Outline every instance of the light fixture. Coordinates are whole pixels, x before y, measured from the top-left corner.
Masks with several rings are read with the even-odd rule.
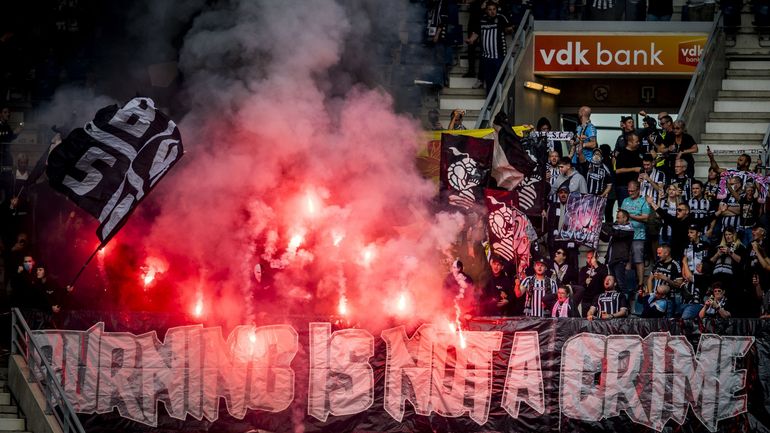
[[[544,86],[542,90],[547,93],[554,95],[559,95],[561,92],[561,90],[557,88],[548,86]]]
[[[545,85],[535,82],[529,81],[525,81],[524,83],[524,87],[534,90],[539,91],[543,90],[544,86]]]

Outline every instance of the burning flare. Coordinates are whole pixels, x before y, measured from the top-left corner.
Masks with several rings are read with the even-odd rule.
[[[342,295],[339,300],[338,307],[338,313],[343,316],[347,315],[348,313],[347,301],[346,296]]]

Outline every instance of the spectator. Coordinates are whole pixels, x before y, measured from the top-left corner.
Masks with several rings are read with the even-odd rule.
[[[682,272],[680,263],[674,260],[672,256],[671,246],[663,244],[657,248],[657,255],[658,259],[653,266],[647,281],[647,293],[657,293],[658,288],[661,284],[665,284],[670,288],[679,289],[682,284]],[[677,298],[681,301],[681,295],[677,293]],[[676,309],[672,309],[668,314],[672,314]]]
[[[25,255],[22,262],[18,267],[15,273],[11,278],[11,306],[26,310],[30,309],[40,311],[47,311],[48,309],[45,297],[40,289],[36,284],[35,261],[31,255]]]
[[[469,14],[468,25],[468,37],[466,39],[468,58],[468,71],[462,76],[466,78],[477,78],[476,84],[474,84],[473,88],[481,88],[484,84],[478,79],[479,77],[476,71],[478,41],[475,39],[471,42],[473,34],[481,34],[480,25],[481,18],[485,11],[485,0],[473,0],[468,7]]]
[[[683,283],[682,287],[683,301],[682,310],[677,312],[684,319],[691,319],[696,317],[701,308],[700,301],[701,297],[701,293],[705,293],[708,278],[704,271],[708,258],[708,249],[706,245],[702,243],[700,239],[701,232],[699,224],[692,224],[688,230],[688,244],[684,252],[682,260],[682,269]]]
[[[682,199],[688,202],[692,195],[691,187],[692,183],[692,178],[687,175],[688,163],[682,159],[677,159],[674,164],[674,170],[673,174],[669,180],[669,185],[676,185],[681,193]]]
[[[437,131],[445,130],[440,121],[440,115],[439,111],[435,109],[431,109],[428,113],[428,118],[430,130]]]
[[[601,144],[600,148],[605,165],[609,168],[612,181],[613,179],[613,188],[610,189],[607,199],[604,215],[604,221],[609,222],[613,220],[615,203],[617,203],[614,185],[615,179],[614,160],[610,146],[607,144]]]
[[[490,264],[492,275],[484,288],[479,304],[482,315],[489,316],[509,316],[517,312],[512,310],[512,301],[516,284],[513,278],[507,275],[504,271],[505,262],[503,258],[497,255],[493,255],[490,259]]]
[[[604,292],[598,296],[596,304],[591,307],[587,314],[587,319],[592,320],[596,317],[603,320],[607,319],[627,317],[628,313],[628,303],[624,294],[617,292],[616,282],[614,276],[608,275],[604,281]]]
[[[600,149],[595,149],[591,158],[588,162],[584,160],[577,166],[580,172],[587,182],[587,193],[607,198],[610,192],[613,188],[613,183],[612,174],[608,167],[603,162],[602,153]],[[581,154],[579,159],[583,159]]]
[[[719,282],[714,282],[711,287],[711,292],[705,302],[699,313],[699,318],[730,318],[731,316],[730,310],[731,308],[724,290],[722,286]]]
[[[750,171],[751,161],[751,156],[745,153],[739,156],[736,161],[736,171],[742,171],[746,172]],[[710,167],[715,171],[720,174],[728,169],[720,168],[714,157],[713,151],[707,145],[707,155],[709,159],[710,163]],[[743,177],[741,180],[744,181]]]
[[[562,157],[559,161],[558,167],[560,173],[555,183],[551,188],[552,193],[557,192],[557,190],[566,187],[569,193],[576,192],[584,194],[588,192],[586,181],[582,175],[574,169],[568,157]]]
[[[554,150],[549,152],[548,163],[546,166],[546,180],[549,184],[552,192],[555,184],[558,189],[558,185],[556,185],[557,180],[560,175],[559,164],[560,156],[557,151]],[[549,194],[549,203],[557,203],[558,199],[557,195],[554,191]]]
[[[686,123],[682,120],[676,120],[672,127],[673,134],[667,134],[663,141],[663,145],[659,147],[660,152],[668,157],[668,167],[674,167],[674,163],[679,160],[683,160],[687,162],[687,168],[686,175],[691,178],[694,176],[694,159],[693,154],[698,153],[698,146],[693,137],[686,133]]]
[[[638,148],[639,144],[639,138],[635,133],[631,133],[626,136],[627,143],[625,148],[621,149],[616,158],[615,179],[617,183],[616,190],[616,195],[618,202],[622,204],[624,200],[628,197],[630,192],[627,187],[630,181],[637,181],[642,168],[642,158]]]
[[[644,128],[639,133],[641,141],[641,145],[640,148],[644,155],[650,154],[654,155],[657,150],[657,144],[662,142],[662,138],[659,134],[657,128],[657,123],[654,118],[647,116],[643,120]]]
[[[568,248],[565,242],[556,240],[559,231],[564,222],[567,211],[566,205],[569,197],[569,190],[567,186],[564,186],[559,188],[556,194],[557,202],[549,205],[546,215],[546,219],[549,236],[548,237],[548,251],[556,251],[557,248],[563,247]]]
[[[497,2],[492,0],[486,2],[485,14],[480,18],[479,33],[473,32],[466,42],[471,45],[481,38],[480,46],[482,54],[480,68],[482,79],[488,94],[492,89],[493,83],[506,55],[507,51],[505,34],[513,32],[513,26],[504,15],[498,13],[499,6]]]
[[[464,130],[468,129],[463,125],[463,118],[465,114],[465,110],[456,109],[451,112],[451,119],[448,128],[450,130]]]
[[[694,219],[690,214],[689,204],[680,202],[675,205],[673,216],[662,207],[652,203],[650,197],[646,200],[650,206],[664,222],[664,226],[671,229],[668,243],[671,247],[672,253],[675,257],[681,257],[688,243],[688,231],[690,226],[695,225],[701,226],[701,223]]]
[[[718,236],[725,227],[738,227],[742,226],[740,200],[743,193],[742,182],[741,178],[737,176],[733,176],[728,179],[726,183],[726,188],[728,193],[727,197],[720,202],[719,207],[715,214],[718,219],[717,228],[717,232],[713,234]]]
[[[614,276],[618,284],[620,291],[624,293],[629,293],[630,289],[627,284],[628,280],[628,275],[631,268],[631,245],[634,235],[634,230],[629,221],[629,212],[623,209],[618,209],[615,223],[611,225],[607,224],[603,227],[600,239],[608,243],[607,251],[605,261],[609,269],[609,274]]]
[[[546,262],[542,259],[536,259],[534,263],[534,274],[525,278],[518,287],[516,294],[517,299],[526,296],[524,311],[524,315],[531,317],[545,317],[545,312],[550,310],[549,306],[553,305],[557,290],[557,285],[555,280],[545,275],[546,269]]]
[[[639,179],[641,194],[644,197],[651,197],[655,203],[659,203],[666,184],[666,177],[664,172],[655,168],[653,155],[645,154],[642,159],[642,169],[639,175]]]
[[[557,285],[571,284],[576,284],[578,279],[577,256],[575,255],[570,256],[567,249],[563,248],[557,248],[554,253],[553,258],[553,262],[551,266],[551,278],[556,280]]]
[[[691,191],[692,195],[688,203],[690,209],[690,213],[695,221],[702,223],[705,228],[707,224],[713,225],[716,211],[711,201],[704,196],[704,184],[699,180],[693,180],[691,186]]]
[[[666,137],[673,133],[673,118],[669,114],[665,112],[661,112],[658,116],[658,123],[660,124],[661,128],[660,134],[661,138],[665,140]],[[658,143],[659,149],[663,144],[663,142]]]
[[[586,2],[584,19],[595,21],[620,21],[623,15],[625,2],[621,0],[591,0]]]
[[[710,166],[707,176],[707,181],[704,185],[704,197],[712,202],[712,207],[716,207],[719,201],[717,198],[719,191],[720,175],[718,171]]]
[[[714,14],[716,6],[716,0],[688,0],[686,6],[686,14],[683,12],[682,21],[703,21],[714,22]]]
[[[671,244],[673,233],[673,220],[664,218],[667,214],[670,217],[676,217],[681,201],[681,195],[679,189],[676,184],[672,184],[667,187],[666,193],[666,197],[662,199],[659,206],[648,197],[647,202],[656,213],[658,218],[662,221],[659,234],[659,243]],[[662,212],[657,212],[659,208]],[[680,236],[684,236],[683,232]]]
[[[585,253],[586,261],[586,265],[580,269],[578,279],[580,289],[575,291],[581,294],[574,293],[573,298],[574,302],[583,306],[585,311],[596,302],[597,296],[603,292],[603,282],[605,278],[610,273],[607,265],[598,262],[595,250],[589,250]]]
[[[577,126],[574,140],[570,141],[571,146],[570,151],[570,155],[573,164],[578,164],[578,153],[583,152],[584,159],[591,159],[593,151],[597,146],[596,136],[597,132],[595,127],[591,122],[591,108],[587,106],[582,106],[578,111],[579,125]]]
[[[735,227],[729,226],[723,230],[723,235],[721,243],[710,252],[710,261],[713,265],[713,281],[721,282],[721,286],[728,290],[734,289],[737,284],[736,280],[742,276],[743,268],[747,254],[746,248],[740,242],[737,238]]]
[[[744,189],[744,193],[740,198],[738,202],[740,209],[740,225],[738,228],[738,234],[741,240],[744,245],[749,245],[752,238],[752,228],[758,223],[760,214],[763,208],[756,195],[756,185],[752,182],[747,182]]]
[[[642,311],[639,317],[646,318],[665,318],[670,311],[669,300],[670,287],[665,283],[660,283],[653,293],[646,294],[642,289],[638,289],[637,300],[637,304],[642,305]]]
[[[557,299],[551,310],[551,317],[558,318],[575,318],[580,317],[579,313],[572,299],[571,292],[571,287],[568,285],[558,287],[557,292]]]
[[[635,133],[638,135],[640,134],[636,131],[634,119],[632,116],[621,116],[620,125],[621,129],[621,133],[616,140],[614,151],[615,154],[619,153],[622,149],[626,147],[627,143],[627,135],[631,133]]]
[[[628,182],[628,189],[629,197],[623,201],[621,208],[627,211],[629,215],[631,224],[634,229],[634,235],[631,247],[631,262],[636,270],[637,280],[636,282],[639,287],[643,284],[644,272],[644,246],[646,238],[646,228],[645,224],[651,212],[650,208],[645,199],[640,196],[639,183],[635,180]]]

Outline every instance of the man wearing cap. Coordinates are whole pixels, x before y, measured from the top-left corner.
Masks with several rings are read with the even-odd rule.
[[[524,314],[530,317],[545,317],[545,311],[549,310],[549,306],[553,305],[557,290],[557,282],[545,274],[547,264],[543,258],[537,258],[534,264],[534,275],[529,276],[524,279],[516,290],[517,299],[526,296]]]

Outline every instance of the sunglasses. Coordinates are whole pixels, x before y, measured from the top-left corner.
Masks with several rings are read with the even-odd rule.
[[[555,255],[563,255],[566,254],[562,251],[557,251],[556,250]]]
[[[678,212],[684,212],[688,209],[683,208],[679,208],[675,210]]]

